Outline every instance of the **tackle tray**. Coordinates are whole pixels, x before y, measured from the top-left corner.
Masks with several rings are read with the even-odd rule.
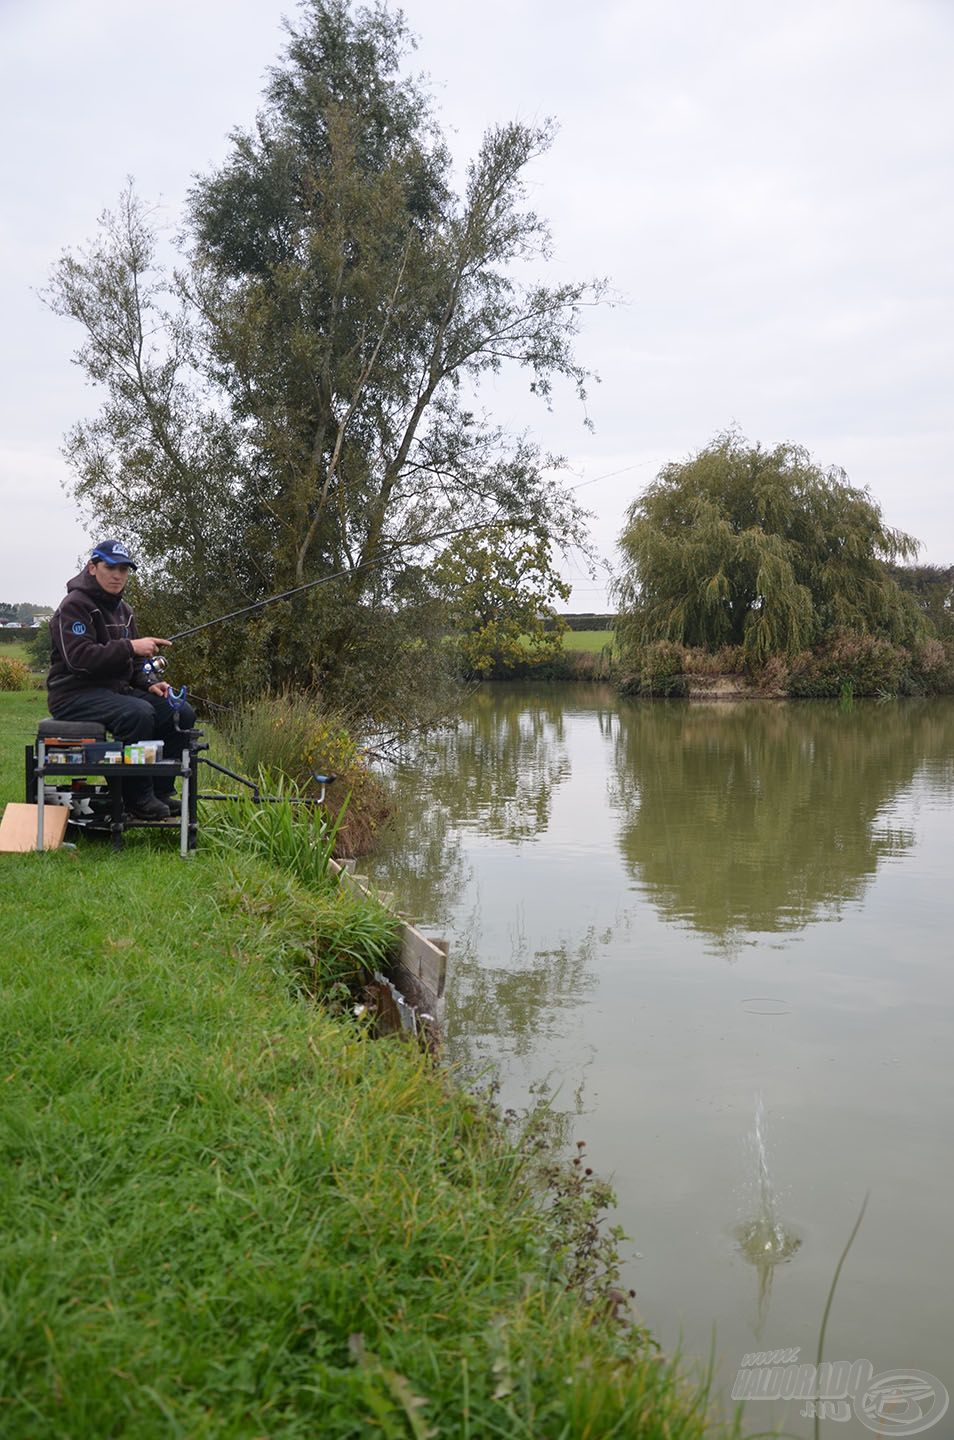
[[[195,848],[197,835],[196,772],[197,753],[193,737],[201,732],[190,732],[190,741],[179,760],[165,760],[148,763],[117,763],[91,757],[89,753],[122,748],[118,742],[106,742],[104,727],[83,722],[66,722],[47,719],[39,723],[35,745],[25,747],[26,800],[37,807],[38,850],[42,844],[45,805],[62,803],[47,796],[47,785],[57,789],[57,782],[71,781],[68,792],[64,786],[61,793],[69,795],[71,815],[68,823],[84,830],[110,834],[114,849],[121,849],[124,831],[131,828],[176,829],[180,837],[180,852],[184,859]],[[123,780],[160,777],[181,779],[181,815],[151,822],[126,812],[123,795]],[[51,760],[47,747],[56,753],[69,752],[69,760]],[[99,776],[103,785],[75,784]],[[95,812],[91,803],[84,814],[82,801],[98,801]]]

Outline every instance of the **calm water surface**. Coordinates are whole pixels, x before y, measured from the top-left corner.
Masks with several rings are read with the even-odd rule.
[[[715,1337],[720,1381],[728,1392],[745,1352],[797,1346],[812,1361],[827,1290],[866,1191],[868,1211],[841,1278],[828,1327],[826,1358],[871,1361],[876,1371],[909,1368],[932,1372],[954,1393],[954,980],[954,702],[695,704],[624,701],[603,688],[487,686],[476,693],[456,729],[433,742],[397,775],[402,821],[371,871],[431,931],[451,939],[447,1027],[449,1055],[471,1069],[498,1068],[507,1102],[520,1105],[544,1081],[594,1166],[615,1182],[620,1221],[633,1240],[626,1271],[640,1310],[667,1347],[705,1358]],[[809,1435],[799,1404],[754,1402],[747,1411],[752,1430],[773,1422]],[[826,1436],[871,1436],[855,1419],[823,1426]],[[926,1434],[954,1436],[954,1411]]]

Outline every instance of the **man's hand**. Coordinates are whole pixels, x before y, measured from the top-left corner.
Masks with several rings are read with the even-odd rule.
[[[157,654],[160,647],[164,647],[171,644],[170,640],[154,637],[141,637],[130,641],[134,655],[139,657],[150,658]]]
[[[160,681],[149,686],[148,691],[162,698],[167,696],[172,687],[168,682]]]

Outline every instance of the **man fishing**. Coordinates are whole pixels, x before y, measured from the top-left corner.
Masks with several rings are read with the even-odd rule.
[[[124,745],[144,740],[162,739],[165,759],[179,760],[187,739],[175,724],[175,712],[166,698],[171,688],[166,681],[152,681],[142,666],[170,642],[164,638],[139,636],[135,617],[123,594],[131,572],[138,567],[123,544],[115,540],[104,540],[94,547],[85,569],[67,583],[67,594],[50,621],[51,665],[47,682],[50,715],[59,720],[100,722]],[[144,778],[124,780],[125,806],[137,819],[160,820],[181,813],[181,803],[173,796],[174,780],[164,777],[155,782]],[[185,702],[178,711],[183,733],[194,725],[196,715]]]

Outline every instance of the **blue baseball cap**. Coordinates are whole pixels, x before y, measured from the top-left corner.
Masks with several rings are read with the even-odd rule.
[[[136,562],[131,558],[126,548],[121,542],[114,540],[104,540],[96,545],[93,549],[90,557],[91,561],[102,561],[112,566],[125,565],[134,570],[137,568]]]

